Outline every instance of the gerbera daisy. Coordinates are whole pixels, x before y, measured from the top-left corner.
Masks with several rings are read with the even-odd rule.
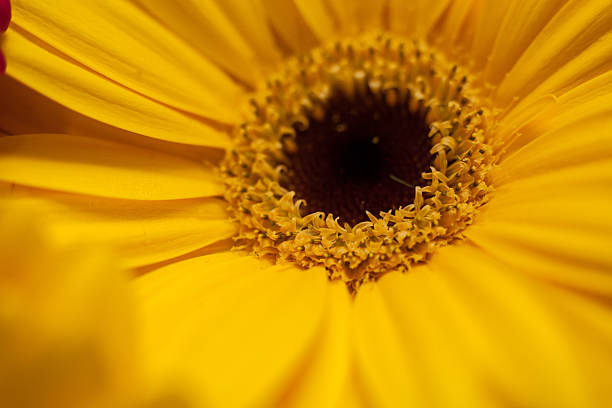
[[[596,406],[612,399],[612,311],[610,307],[612,260],[612,140],[610,136],[612,85],[612,4],[609,0],[481,1],[310,0],[61,2],[13,1],[13,22],[2,43],[9,75],[1,80],[0,129],[9,135],[0,139],[0,178],[7,197],[45,212],[58,241],[84,240],[113,247],[124,266],[134,271],[132,289],[137,299],[136,326],[148,385],[174,383],[198,406]]]

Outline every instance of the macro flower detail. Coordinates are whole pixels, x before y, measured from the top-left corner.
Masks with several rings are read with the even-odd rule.
[[[408,271],[412,264],[423,261],[440,245],[459,238],[462,231],[472,220],[478,207],[486,202],[492,189],[488,184],[488,174],[494,163],[494,152],[490,144],[492,115],[484,112],[490,108],[470,87],[467,73],[444,60],[440,53],[419,44],[380,36],[344,43],[338,42],[288,62],[284,72],[277,78],[271,78],[261,97],[252,100],[253,116],[238,128],[234,147],[230,152],[223,169],[228,190],[225,196],[241,226],[236,242],[259,255],[289,260],[303,267],[326,266],[331,279],[343,279],[352,291],[365,281],[378,278],[387,271]]]
[[[139,388],[161,396],[168,388],[195,407],[599,406],[611,399],[612,379],[612,252],[612,141],[609,130],[612,125],[612,5],[609,0],[479,1],[323,0],[166,0],[57,1],[13,0],[11,26],[1,37],[8,72],[0,78],[0,199],[22,209],[35,209],[54,246],[71,249],[77,243],[111,250],[119,265],[131,273],[125,315],[84,294],[70,306],[118,324],[127,315],[125,332],[112,329],[121,342],[134,345],[134,355],[121,360],[139,369]],[[2,231],[0,252],[4,260],[25,259],[24,251],[35,237]],[[106,334],[86,323],[85,338],[103,342]],[[93,268],[72,275],[78,282],[102,276]],[[11,319],[6,333],[18,333],[19,319]],[[37,262],[35,276],[50,277]]]

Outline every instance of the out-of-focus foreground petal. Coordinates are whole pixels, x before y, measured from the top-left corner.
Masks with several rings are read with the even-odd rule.
[[[0,407],[41,408],[106,408],[187,407],[185,403],[164,389],[150,389],[142,385],[139,365],[135,357],[136,336],[132,329],[131,305],[128,286],[124,277],[115,266],[109,252],[101,248],[70,244],[59,244],[48,232],[41,213],[24,211],[21,206],[4,202],[0,208],[0,356]]]

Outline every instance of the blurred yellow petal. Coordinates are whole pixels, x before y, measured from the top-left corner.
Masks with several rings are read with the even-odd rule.
[[[324,0],[294,0],[297,8],[298,8],[304,19],[309,25],[312,31],[318,38],[322,42],[329,41],[335,38],[337,31],[337,29],[333,14]]]
[[[6,137],[0,139],[0,180],[35,187],[114,198],[149,200],[163,200],[212,196],[221,194],[223,190],[212,170],[197,162],[141,148],[108,141],[75,136],[38,134]]]
[[[283,46],[288,47],[288,51],[295,53],[301,53],[306,51],[313,47],[317,44],[317,40],[310,28],[297,8],[293,0],[260,0],[263,5],[268,19],[273,30],[277,33],[279,40]]]
[[[0,346],[2,357],[0,368],[0,405],[4,407],[47,407],[64,408],[124,406],[134,401],[139,384],[137,370],[134,364],[134,338],[129,324],[131,319],[128,286],[113,264],[107,251],[90,248],[65,247],[57,245],[36,222],[45,219],[35,217],[12,206],[3,205],[0,220]]]
[[[440,306],[439,300],[431,287],[434,273],[443,273],[448,271],[433,271],[420,267],[405,275],[394,273],[388,274],[370,288],[366,287],[357,295],[354,320],[357,328],[358,363],[365,376],[363,382],[370,394],[374,406],[490,406],[486,392],[478,387],[477,376],[459,347],[452,341],[453,335],[445,321],[446,310]]]
[[[414,359],[418,357],[418,352],[406,347],[405,341],[411,339],[404,339],[391,315],[382,293],[377,285],[366,285],[360,289],[355,300],[353,322],[354,320],[354,333],[352,337],[354,342],[357,371],[361,379],[359,382],[372,406],[381,407],[414,406],[426,406],[427,392],[422,387],[423,374],[414,369]]]
[[[610,64],[610,54],[608,50],[610,46],[609,33],[612,26],[612,4],[606,0],[570,0],[550,21],[539,33],[509,72],[505,76],[497,90],[496,103],[502,106],[506,105],[516,97],[524,97],[552,76],[570,77],[553,86],[547,87],[536,93],[540,95],[557,91],[570,84],[569,79],[580,82],[589,79],[589,75],[601,71],[601,64]]]
[[[430,34],[435,44],[441,49],[448,52],[449,55],[453,55],[457,50],[458,44],[461,39],[462,30],[472,21],[469,20],[473,5],[473,1],[456,1],[451,3],[445,13],[444,20],[439,29],[433,30]]]
[[[451,0],[441,0],[432,2],[425,0],[406,1],[404,0],[389,0],[390,27],[392,31],[403,34],[414,35],[418,37],[425,37],[447,8]]]
[[[11,61],[8,74],[59,103],[84,115],[119,128],[168,141],[198,145],[226,147],[230,140],[224,132],[135,93],[92,72],[66,60],[48,51],[29,41],[17,31],[9,31],[3,45],[4,52]]]
[[[140,312],[141,331],[145,343],[143,359],[151,365],[147,371],[151,381],[170,375],[182,384],[201,406],[245,407],[250,406],[268,406],[279,399],[313,344],[324,320],[324,308],[329,291],[326,275],[322,269],[300,270],[290,265],[273,266],[240,252],[205,256],[174,264],[152,272],[134,281]]]
[[[213,119],[232,122],[236,117],[234,106],[242,91],[223,71],[191,48],[149,15],[128,0],[115,0],[111,3],[101,2],[88,3],[60,0],[52,3],[15,0],[13,4],[13,24],[27,32],[32,41],[40,40],[79,65],[97,73],[106,80],[119,84],[169,106]],[[30,78],[27,84],[36,87],[39,83]],[[18,70],[14,67],[11,72],[18,74]],[[8,53],[9,60],[15,57]]]
[[[11,186],[0,183],[0,197],[12,198],[21,208],[29,208],[44,213],[49,224],[48,228],[58,242],[79,242],[84,236],[91,242],[115,249],[124,267],[131,268],[160,262],[182,255],[218,241],[230,238],[235,234],[236,226],[229,220],[225,211],[226,203],[218,199],[202,199],[159,201],[141,201],[117,200],[47,191],[17,186]]]
[[[588,406],[589,397],[599,398],[603,395],[589,395],[586,382],[587,374],[580,369],[579,361],[583,356],[568,340],[566,328],[562,325],[554,304],[539,297],[539,286],[534,281],[490,257],[483,251],[470,245],[444,247],[429,264],[429,287],[432,292],[425,292],[431,303],[432,319],[445,329],[444,336],[437,341],[449,343],[448,347],[460,353],[465,364],[464,369],[470,368],[476,374],[470,376],[480,384],[482,395],[496,402],[480,404],[486,406],[552,406],[563,407]]]
[[[568,339],[581,354],[579,361],[582,371],[587,378],[584,386],[590,389],[590,394],[594,396],[589,405],[596,406],[609,395],[609,391],[612,387],[612,378],[609,374],[609,369],[612,365],[612,353],[610,353],[610,344],[612,344],[612,311],[605,299],[591,298],[558,288],[541,288],[540,297],[554,305],[557,311],[562,318],[562,324],[567,328],[566,335]]]
[[[293,383],[289,385],[280,401],[277,405],[281,407],[309,408],[314,407],[337,407],[344,401],[341,396],[350,377],[351,339],[349,335],[352,308],[350,296],[343,282],[335,282],[331,286],[325,313],[325,325],[315,342],[314,346],[308,353],[303,362],[303,367],[297,369]]]
[[[477,22],[475,22],[475,31],[474,40],[472,44],[471,57],[475,71],[482,71],[484,68],[497,38],[501,33],[499,29],[503,22],[507,11],[514,0],[500,0],[495,2],[487,1],[480,2]]]
[[[384,0],[355,1],[347,0],[330,0],[323,4],[328,4],[334,15],[338,18],[340,27],[343,33],[350,35],[376,30],[387,29],[384,26],[384,14],[386,5]]]
[[[609,249],[612,245],[612,217],[608,207],[612,196],[612,164],[609,160],[581,166],[575,166],[548,172],[536,176],[513,180],[499,187],[495,197],[479,215],[477,222],[466,231],[468,238],[490,253],[516,268],[517,272],[525,273],[572,288],[604,296],[612,295],[612,254]]]

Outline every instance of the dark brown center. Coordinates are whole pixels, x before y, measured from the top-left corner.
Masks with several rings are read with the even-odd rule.
[[[421,173],[429,170],[431,163],[429,127],[423,116],[412,114],[407,106],[400,103],[391,106],[377,95],[369,94],[351,100],[343,92],[338,92],[328,100],[323,120],[311,119],[306,130],[295,127],[297,149],[292,151],[284,150],[290,161],[288,181],[285,187],[296,192],[296,198],[305,200],[304,214],[320,211],[329,213],[352,226],[367,219],[366,210],[376,215],[381,211],[389,211],[414,202],[414,187],[423,184]]]

